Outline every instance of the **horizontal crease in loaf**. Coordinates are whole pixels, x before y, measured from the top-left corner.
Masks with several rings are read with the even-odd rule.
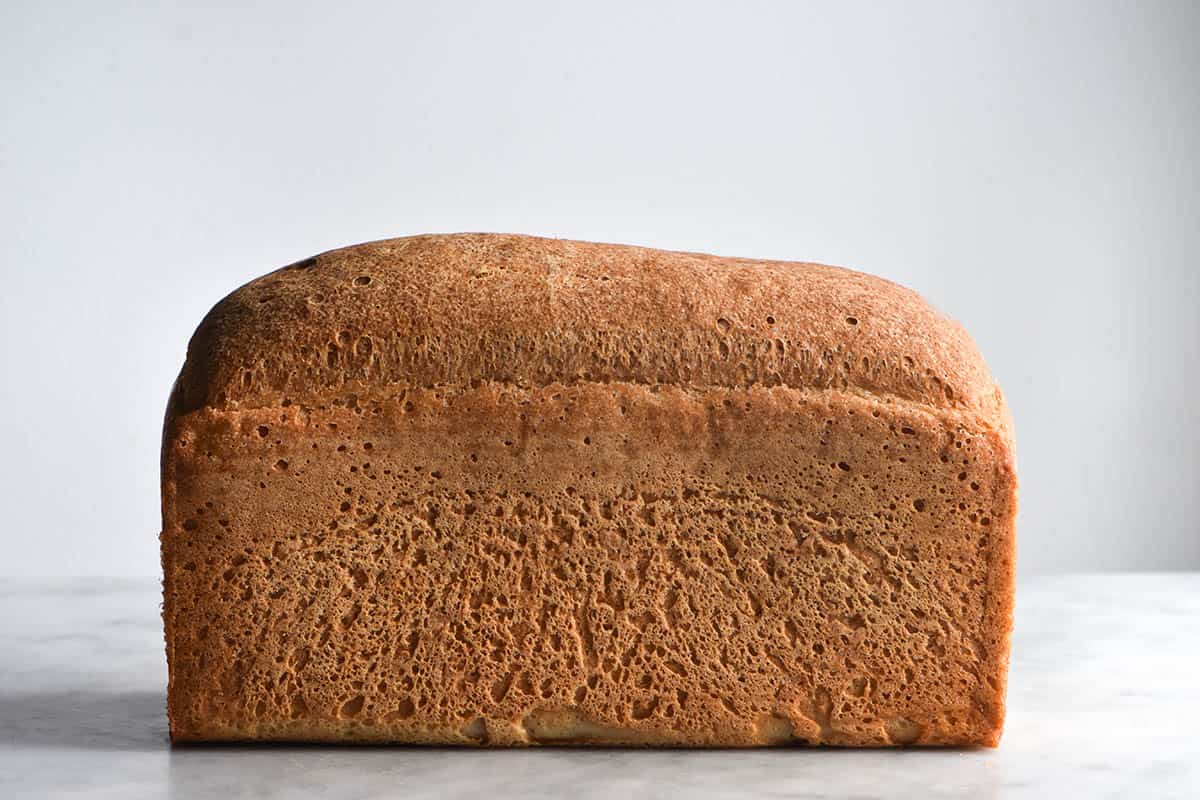
[[[703,367],[690,371],[676,363],[670,366],[682,374],[650,381],[637,371],[595,368],[586,370],[584,375],[528,374],[519,377],[495,374],[483,379],[474,376],[489,373],[482,361],[475,370],[463,366],[455,373],[447,371],[433,380],[413,382],[402,377],[411,374],[427,374],[434,370],[427,363],[414,361],[392,369],[390,374],[367,364],[346,363],[336,370],[300,358],[287,369],[265,367],[261,361],[245,364],[236,369],[226,368],[203,382],[207,390],[202,394],[193,390],[183,401],[182,410],[191,410],[204,405],[221,406],[233,401],[269,405],[281,395],[311,392],[314,386],[333,391],[356,382],[379,387],[444,389],[483,382],[526,389],[535,389],[558,385],[566,386],[620,384],[650,386],[674,386],[693,391],[779,387],[799,391],[817,392],[835,390],[870,398],[894,400],[936,409],[974,411],[961,402],[935,403],[923,398],[921,393],[927,383],[910,371],[880,363],[876,373],[888,370],[888,376],[912,385],[912,392],[889,390],[887,380],[862,380],[854,373],[835,370],[806,372],[803,367],[780,362],[777,368],[765,368],[749,374],[744,381],[719,380],[703,374]],[[831,351],[839,361],[852,362],[855,356]]]
[[[417,386],[397,383],[387,387],[365,384],[356,380],[349,380],[337,387],[323,387],[323,392],[298,394],[301,400],[276,395],[251,397],[243,400],[225,400],[221,405],[208,405],[192,409],[175,408],[179,418],[189,413],[204,412],[217,414],[294,407],[302,414],[334,406],[364,402],[403,402],[417,392],[428,393],[447,405],[452,405],[454,400],[485,388],[496,389],[499,396],[517,393],[524,395],[577,390],[592,386],[614,387],[634,387],[647,390],[654,394],[671,391],[701,404],[712,401],[711,392],[724,392],[730,399],[749,392],[783,392],[823,401],[838,396],[855,398],[877,406],[880,410],[891,409],[930,416],[953,425],[968,434],[995,433],[1010,434],[1004,419],[998,420],[992,415],[961,408],[946,408],[897,395],[881,394],[857,387],[821,388],[786,386],[698,386],[686,384],[662,384],[620,380],[585,380],[537,385],[496,380],[478,381],[474,387],[433,384]],[[521,403],[525,398],[519,397],[514,400]]]

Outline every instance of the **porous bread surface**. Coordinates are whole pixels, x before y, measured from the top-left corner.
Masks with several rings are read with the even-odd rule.
[[[260,278],[221,301],[197,330],[168,412],[163,452],[163,555],[171,733],[176,740],[376,741],[489,744],[763,745],[995,744],[1001,732],[1011,619],[1016,478],[1008,411],[969,337],[906,290],[881,280],[831,267],[754,261],[522,237],[475,234],[392,240],[335,251]]]

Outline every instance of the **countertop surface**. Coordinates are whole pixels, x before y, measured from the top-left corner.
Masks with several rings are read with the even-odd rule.
[[[719,798],[744,796],[830,798],[1200,797],[1200,748],[1195,729],[1200,713],[1200,573],[1065,576],[1027,581],[1019,587],[1006,732],[998,750],[853,750],[796,748],[742,751],[516,750],[505,751],[399,747],[170,747],[165,716],[165,664],[157,582],[150,580],[81,580],[0,581],[0,797],[275,797],[426,797]]]

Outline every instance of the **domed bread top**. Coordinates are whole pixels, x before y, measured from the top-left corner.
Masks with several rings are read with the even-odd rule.
[[[390,239],[334,250],[278,270],[240,287],[215,306],[194,334],[172,405],[177,415],[203,407],[251,407],[277,404],[281,395],[301,403],[313,390],[337,389],[353,381],[368,386],[468,386],[490,381],[527,387],[585,382],[670,384],[694,388],[776,386],[815,390],[831,389],[899,399],[979,415],[985,424],[1005,427],[1003,402],[979,352],[963,329],[906,288],[873,276],[819,264],[757,260],[502,234],[452,234]]]

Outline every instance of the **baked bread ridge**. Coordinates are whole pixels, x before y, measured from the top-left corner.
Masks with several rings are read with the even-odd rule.
[[[235,312],[214,310],[196,336],[168,415],[164,441],[164,570],[172,735],[176,740],[259,739],[547,744],[996,744],[1002,724],[1011,608],[1016,481],[1011,431],[1002,399],[980,364],[932,370],[949,392],[921,395],[936,383],[832,380],[834,373],[775,366],[775,375],[818,377],[807,385],[759,381],[696,362],[686,377],[724,380],[729,385],[649,382],[648,356],[598,375],[561,370],[560,379],[535,384],[539,369],[496,371],[461,385],[441,385],[420,359],[398,360],[427,370],[420,382],[396,381],[385,358],[348,366],[338,381],[317,370],[298,382],[277,370],[279,331],[253,313],[313,287],[274,283],[265,304],[257,281],[233,294]],[[333,327],[317,328],[342,352],[362,349],[336,338],[341,331],[377,322],[378,307],[340,303]],[[338,274],[359,289],[385,283],[375,261],[369,273],[341,260]],[[312,316],[298,315],[300,349],[311,344]],[[850,329],[872,327],[874,318],[862,311]],[[510,333],[499,314],[486,330]],[[740,340],[717,353],[751,352]],[[769,325],[786,328],[785,314],[776,310]],[[789,337],[785,353],[805,346]]]

